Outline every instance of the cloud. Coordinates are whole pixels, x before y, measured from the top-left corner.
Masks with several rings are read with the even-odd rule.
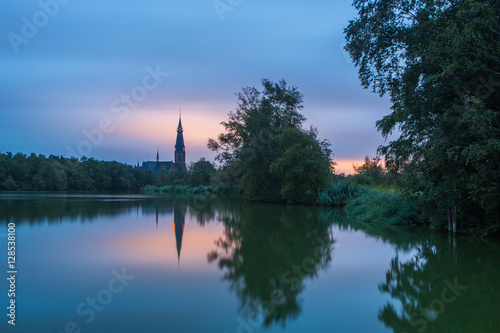
[[[134,122],[116,123],[117,129],[102,145],[93,150],[95,157],[130,162],[159,145],[172,145],[167,122],[164,129],[154,121],[162,114],[177,113],[179,106],[185,110],[186,122],[191,121],[194,126],[185,133],[188,156],[195,160],[202,156],[214,156],[206,148],[201,136],[214,137],[223,129],[218,125],[237,104],[234,94],[244,86],[260,86],[260,80],[265,77],[275,81],[285,78],[289,84],[297,86],[305,96],[307,124],[318,127],[321,137],[330,139],[338,158],[362,158],[366,154],[373,154],[377,146],[383,142],[373,123],[389,112],[388,102],[361,88],[356,70],[342,52],[343,29],[355,13],[349,3],[326,1],[244,1],[220,21],[211,1],[150,1],[146,3],[129,0],[96,1],[71,1],[61,8],[27,45],[21,45],[18,54],[14,53],[7,38],[3,38],[0,51],[0,68],[3,74],[0,78],[0,151],[12,150],[66,154],[65,145],[73,145],[82,139],[82,131],[96,126],[103,117],[109,117],[111,102],[141,82],[146,67],[159,65],[171,75],[142,102],[139,109],[134,111]],[[20,33],[24,17],[31,18],[40,8],[37,3],[8,0],[0,3],[0,10],[9,13],[0,29],[0,35],[5,36],[10,32]],[[35,144],[32,137],[44,138]]]

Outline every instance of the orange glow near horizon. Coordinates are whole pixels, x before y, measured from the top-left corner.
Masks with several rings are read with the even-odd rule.
[[[353,164],[356,165],[361,165],[364,163],[364,159],[354,160],[342,159],[340,160],[334,160],[337,164],[335,165],[335,169],[336,173],[344,173],[348,175],[354,174]]]
[[[167,115],[158,111],[144,110],[139,113],[131,113],[129,117],[122,122],[111,135],[117,137],[124,137],[136,139],[142,139],[150,141],[172,142],[172,146],[174,145],[178,122],[178,114],[174,115],[171,114]],[[219,120],[207,113],[193,112],[182,115],[182,124],[185,133],[189,133],[189,135],[184,135],[185,142],[190,143],[203,142],[204,146],[209,138],[215,136],[223,130]]]
[[[175,143],[178,120],[179,113],[161,111],[154,109],[131,112],[128,118],[121,123],[111,135],[120,138],[124,137],[139,140],[154,142],[162,144],[166,144],[173,147]],[[215,106],[209,107],[198,105],[191,105],[188,111],[182,112],[182,123],[184,131],[184,140],[186,146],[192,149],[196,147],[199,151],[205,149],[209,138],[217,138],[218,134],[224,132],[224,127],[219,123],[227,117],[226,113]],[[353,164],[360,165],[364,163],[363,156],[358,159],[334,159],[336,173],[344,173],[347,175],[354,174]],[[210,155],[208,149],[205,154]],[[194,158],[196,161],[199,157]]]
[[[110,247],[121,256],[125,257],[129,260],[133,260],[142,263],[149,263],[177,266],[178,264],[175,229],[170,227],[160,226],[160,229],[153,233],[147,232],[131,235],[130,234],[114,239],[110,242]],[[185,227],[182,239],[182,244],[180,258],[180,264],[184,267],[195,268],[207,263],[207,254],[211,251],[215,249],[214,241],[218,239],[223,233],[223,229],[222,225],[212,224],[202,228],[194,222]]]

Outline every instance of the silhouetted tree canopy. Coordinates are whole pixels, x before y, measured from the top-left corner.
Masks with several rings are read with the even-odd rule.
[[[289,203],[315,203],[318,192],[325,187],[331,171],[331,151],[326,140],[318,140],[316,129],[305,130],[302,126],[306,118],[299,112],[303,107],[303,97],[296,87],[289,87],[284,80],[274,84],[268,80],[262,80],[263,92],[251,87],[244,88],[238,95],[238,106],[236,111],[228,113],[228,120],[221,123],[227,131],[219,135],[217,140],[210,139],[207,146],[218,153],[216,160],[222,163],[222,169],[228,174],[226,178],[236,184],[246,198],[261,201],[285,201]],[[224,178],[218,175],[218,179]]]
[[[405,0],[355,0],[354,5],[359,15],[345,30],[347,42],[346,48],[359,70],[359,76],[364,87],[370,87],[380,95],[389,94],[392,102],[392,112],[377,122],[377,127],[386,139],[397,129],[400,136],[378,150],[385,155],[387,168],[400,176],[403,187],[408,195],[419,193],[421,207],[428,220],[438,225],[446,223],[446,207],[457,206],[461,226],[493,232],[498,229],[500,218],[500,87],[500,0],[409,1]]]
[[[92,158],[88,159],[84,157],[80,160],[73,158],[67,158],[51,155],[47,158],[46,156],[32,154],[28,156],[20,153],[13,155],[9,153],[4,154],[0,153],[0,190],[5,191],[114,191],[137,191],[146,185],[157,183],[159,174],[114,161],[110,162],[98,161]]]

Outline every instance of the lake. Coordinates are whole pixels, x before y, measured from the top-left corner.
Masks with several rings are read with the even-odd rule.
[[[143,195],[0,194],[0,251],[4,276],[9,277],[7,262],[8,224],[16,226],[15,297],[8,297],[11,280],[1,281],[2,332],[216,332],[226,333],[243,332],[500,332],[500,246],[499,241],[452,237],[419,229],[400,229],[389,226],[357,225],[346,221],[341,211],[323,208],[244,203],[233,199],[208,199],[204,197],[158,197]],[[11,299],[15,299],[15,327],[8,323],[7,308]]]

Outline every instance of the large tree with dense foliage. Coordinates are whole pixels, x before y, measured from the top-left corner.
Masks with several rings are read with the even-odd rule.
[[[221,123],[227,131],[219,135],[217,140],[210,139],[208,143],[209,148],[219,153],[216,159],[222,163],[228,179],[239,179],[237,184],[246,198],[263,201],[286,201],[290,203],[313,203],[318,193],[326,184],[331,171],[329,142],[318,140],[315,129],[305,130],[302,126],[306,118],[299,112],[303,107],[303,95],[294,87],[289,87],[284,80],[274,84],[268,80],[262,80],[263,92],[251,87],[244,88],[238,95],[238,106],[236,111],[228,113],[229,119]]]
[[[424,215],[434,223],[440,224],[446,221],[446,207],[456,206],[463,226],[491,231],[498,230],[500,215],[500,78],[500,1],[496,0],[374,0],[355,0],[354,5],[359,15],[345,30],[347,42],[346,48],[358,69],[363,86],[381,95],[389,93],[392,103],[392,112],[377,122],[377,127],[386,138],[397,128],[399,138],[378,149],[385,155],[387,169],[400,174],[407,193],[419,193]]]
[[[192,164],[189,168],[189,184],[192,186],[206,186],[210,185],[210,181],[211,177],[215,175],[216,170],[214,166],[211,162],[205,160],[205,158],[200,158],[200,160]]]

